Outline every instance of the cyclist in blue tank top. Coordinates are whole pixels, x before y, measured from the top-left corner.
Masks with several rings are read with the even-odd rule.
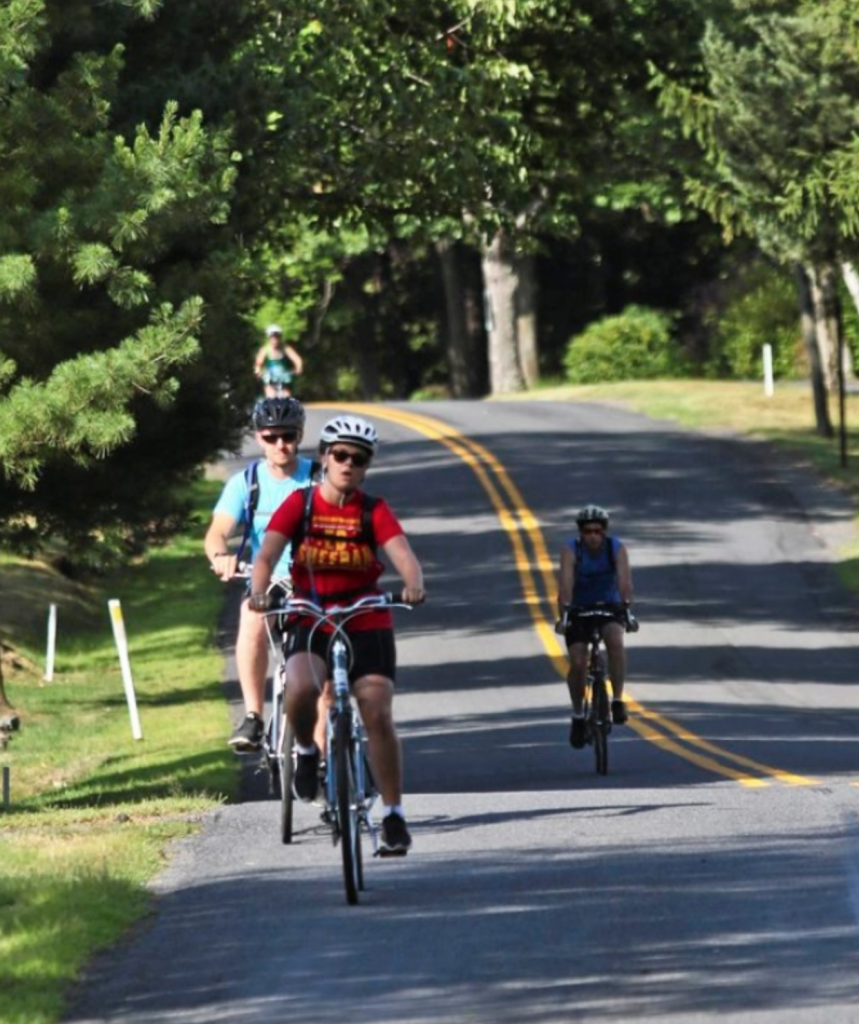
[[[576,518],[579,534],[565,543],[561,550],[558,601],[561,618],[566,620],[565,636],[570,662],[567,680],[572,706],[570,744],[578,749],[585,745],[586,731],[583,713],[583,704],[587,679],[588,631],[573,617],[565,619],[568,607],[585,607],[600,604],[612,604],[618,607],[617,618],[602,627],[613,694],[611,709],[613,723],[624,724],[629,716],[623,698],[626,669],[624,638],[626,623],[626,612],[633,600],[632,574],[626,549],[619,539],[608,535],[609,514],[597,505],[587,505],[577,512]]]

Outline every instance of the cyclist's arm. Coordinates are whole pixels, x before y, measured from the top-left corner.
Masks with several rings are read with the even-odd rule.
[[[270,529],[265,532],[261,546],[254,559],[251,581],[251,595],[265,594],[271,582],[274,570],[282,554],[287,542],[287,537],[279,532]]]
[[[286,355],[293,364],[294,372],[297,376],[303,374],[303,360],[300,354],[290,345],[288,344],[283,348]]]
[[[390,539],[381,546],[383,551],[403,580],[402,601],[411,604],[421,604],[425,599],[426,595],[421,565],[404,534],[400,533]]]
[[[618,548],[616,555],[616,566],[618,578],[618,585],[621,598],[624,604],[631,605],[633,600],[633,593],[632,574],[628,554],[625,546],[621,543]]]
[[[204,550],[212,566],[213,571],[225,582],[235,576],[236,568],[236,555],[230,552],[229,542],[236,525],[236,519],[228,513],[215,511],[204,539]]]
[[[559,615],[563,617],[567,608],[572,602],[572,598],[575,581],[575,562],[574,553],[566,543],[561,550],[558,590],[558,607]]]
[[[260,376],[265,362],[266,354],[266,346],[264,346],[259,349],[254,362],[254,371],[257,376]]]

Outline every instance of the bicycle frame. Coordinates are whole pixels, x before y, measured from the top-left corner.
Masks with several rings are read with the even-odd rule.
[[[270,653],[276,665],[272,678],[272,690],[269,716],[265,728],[262,747],[264,765],[268,772],[270,793],[279,797],[281,805],[280,824],[281,841],[285,844],[291,843],[293,810],[292,777],[294,765],[292,730],[284,712],[285,688],[285,667],[282,654],[283,644],[282,607],[265,614],[265,624]],[[273,578],[266,592],[277,596],[282,604],[290,598],[292,591],[292,582],[288,576]],[[252,566],[242,561],[237,568],[236,578],[249,579],[252,573]]]
[[[594,748],[596,772],[604,776],[608,770],[608,736],[612,728],[612,723],[607,686],[606,657],[603,647],[602,628],[606,623],[617,621],[617,614],[614,608],[597,607],[577,608],[569,609],[569,614],[588,626],[589,631],[587,643],[589,648],[587,678],[584,711],[587,728],[585,741]]]
[[[357,705],[353,698],[349,681],[350,643],[345,627],[352,618],[368,611],[393,607],[412,608],[389,595],[375,594],[366,596],[347,606],[337,606],[325,609],[304,598],[291,598],[285,603],[284,612],[315,620],[308,639],[308,650],[317,630],[326,624],[332,629],[327,661],[333,688],[333,699],[326,725],[326,766],[323,819],[331,826],[334,845],[340,842],[347,902],[355,905],[364,886],[361,833],[370,835],[374,855],[378,854],[378,827],[371,816],[377,794],[366,756],[366,738]]]

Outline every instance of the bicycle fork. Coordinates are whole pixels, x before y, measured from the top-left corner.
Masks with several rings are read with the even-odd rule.
[[[329,754],[326,776],[326,795],[328,807],[332,809],[336,821],[336,782],[334,770],[334,751],[337,721],[340,716],[345,716],[349,722],[349,733],[355,784],[355,795],[359,821],[370,836],[374,857],[378,854],[378,828],[372,817],[371,808],[374,801],[365,753],[365,740],[362,727],[352,703],[348,675],[348,662],[346,644],[339,638],[334,641],[331,654],[333,694],[333,704],[328,716],[327,729],[327,746]],[[338,823],[335,841],[339,838],[340,827]]]

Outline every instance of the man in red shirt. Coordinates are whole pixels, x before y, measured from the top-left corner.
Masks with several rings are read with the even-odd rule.
[[[342,414],[325,424],[319,441],[324,478],[312,493],[309,521],[305,523],[306,495],[296,493],[284,501],[271,518],[260,551],[255,557],[249,606],[258,611],[267,607],[267,589],[273,568],[286,544],[294,539],[292,570],[295,596],[308,598],[325,607],[351,602],[366,594],[379,593],[378,581],[385,568],[375,554],[378,546],[403,579],[402,601],[415,605],[425,600],[422,569],[397,519],[383,498],[374,499],[371,508],[361,486],[378,444],[376,429],[366,419]],[[392,711],[396,662],[392,615],[388,609],[377,609],[355,617],[346,626],[354,656],[350,678],[367,734],[371,766],[383,801],[383,817],[379,853],[403,856],[412,845],[402,805],[402,755]],[[327,635],[317,629],[308,650],[310,627],[299,622],[290,632],[286,656],[287,680],[286,710],[295,731],[298,756],[294,780],[295,795],[301,800],[313,800],[317,792],[320,751],[312,739],[317,715],[317,679],[327,679]]]

